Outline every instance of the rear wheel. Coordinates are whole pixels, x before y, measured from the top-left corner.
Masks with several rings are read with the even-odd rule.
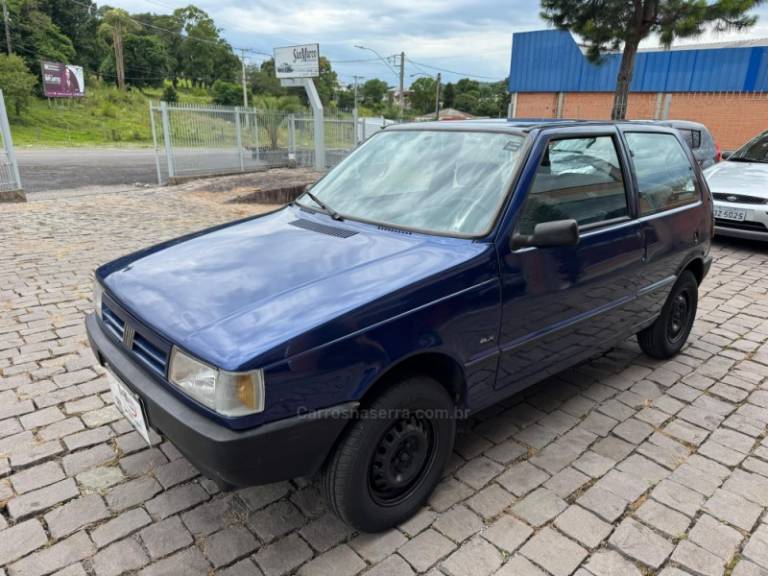
[[[453,448],[455,432],[454,404],[447,392],[438,382],[424,376],[412,376],[395,383],[368,404],[358,419],[352,423],[345,436],[326,465],[323,477],[323,487],[331,509],[346,522],[359,530],[367,532],[379,532],[405,521],[422,507],[438,482]]]
[[[637,334],[638,341],[641,348],[646,354],[654,358],[667,359],[677,354],[685,344],[692,328],[696,313],[698,298],[698,284],[695,277],[691,271],[687,270],[682,273],[673,287],[660,315],[652,325]]]

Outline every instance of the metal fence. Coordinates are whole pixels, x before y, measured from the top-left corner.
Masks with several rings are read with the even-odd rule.
[[[162,184],[179,178],[253,171],[274,167],[295,166],[315,166],[314,119],[311,112],[291,113],[285,111],[209,105],[173,104],[163,102],[149,104],[153,139],[156,152],[158,181]],[[357,121],[352,114],[325,112],[325,167],[332,167],[342,159],[363,139],[375,131],[377,124],[368,119],[363,122]],[[387,122],[381,118],[378,127]]]
[[[24,199],[17,161],[15,156],[11,133],[2,90],[0,91],[0,200],[7,199]]]

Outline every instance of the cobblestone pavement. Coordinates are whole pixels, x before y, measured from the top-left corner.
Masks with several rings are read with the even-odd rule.
[[[463,426],[449,471],[425,510],[399,528],[377,536],[354,534],[325,510],[314,482],[305,479],[221,494],[161,438],[148,448],[111,404],[105,377],[87,346],[82,317],[90,308],[90,271],[99,263],[151,243],[243,215],[254,208],[235,208],[165,190],[0,206],[0,567],[2,576],[156,575],[354,575],[389,576],[428,572],[433,575],[578,576],[768,574],[768,439],[768,247],[743,243],[717,244],[713,269],[702,288],[699,317],[687,350],[672,361],[656,362],[641,355],[634,341],[515,397]]]

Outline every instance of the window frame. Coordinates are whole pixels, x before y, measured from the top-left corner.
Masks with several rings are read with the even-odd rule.
[[[638,129],[634,127],[620,131],[625,144],[628,158],[632,168],[632,179],[636,205],[635,217],[641,219],[676,210],[687,209],[702,203],[702,188],[697,169],[698,165],[692,149],[677,130],[661,130],[648,127],[644,129]],[[695,193],[694,200],[676,206],[660,208],[649,212],[642,212],[640,204],[641,192],[639,180],[637,178],[638,171],[634,156],[627,137],[630,134],[654,134],[673,137],[681,148],[691,167]]]
[[[634,194],[635,185],[627,161],[623,138],[617,130],[602,130],[563,132],[543,135],[542,154],[536,159],[535,170],[539,168],[550,143],[565,140],[588,139],[606,137],[612,140],[622,175],[622,179],[627,209],[627,215],[578,226],[579,233],[585,233],[592,232],[633,220],[636,216],[636,210]],[[518,211],[513,229],[513,235],[518,233],[522,217],[529,203],[536,178],[535,172],[525,192],[525,199]]]

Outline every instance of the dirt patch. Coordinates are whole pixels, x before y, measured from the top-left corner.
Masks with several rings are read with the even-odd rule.
[[[175,186],[175,190],[196,195],[215,196],[217,202],[233,203],[284,204],[293,200],[304,190],[306,186],[315,182],[324,174],[308,168],[276,168],[268,171],[200,179]]]

